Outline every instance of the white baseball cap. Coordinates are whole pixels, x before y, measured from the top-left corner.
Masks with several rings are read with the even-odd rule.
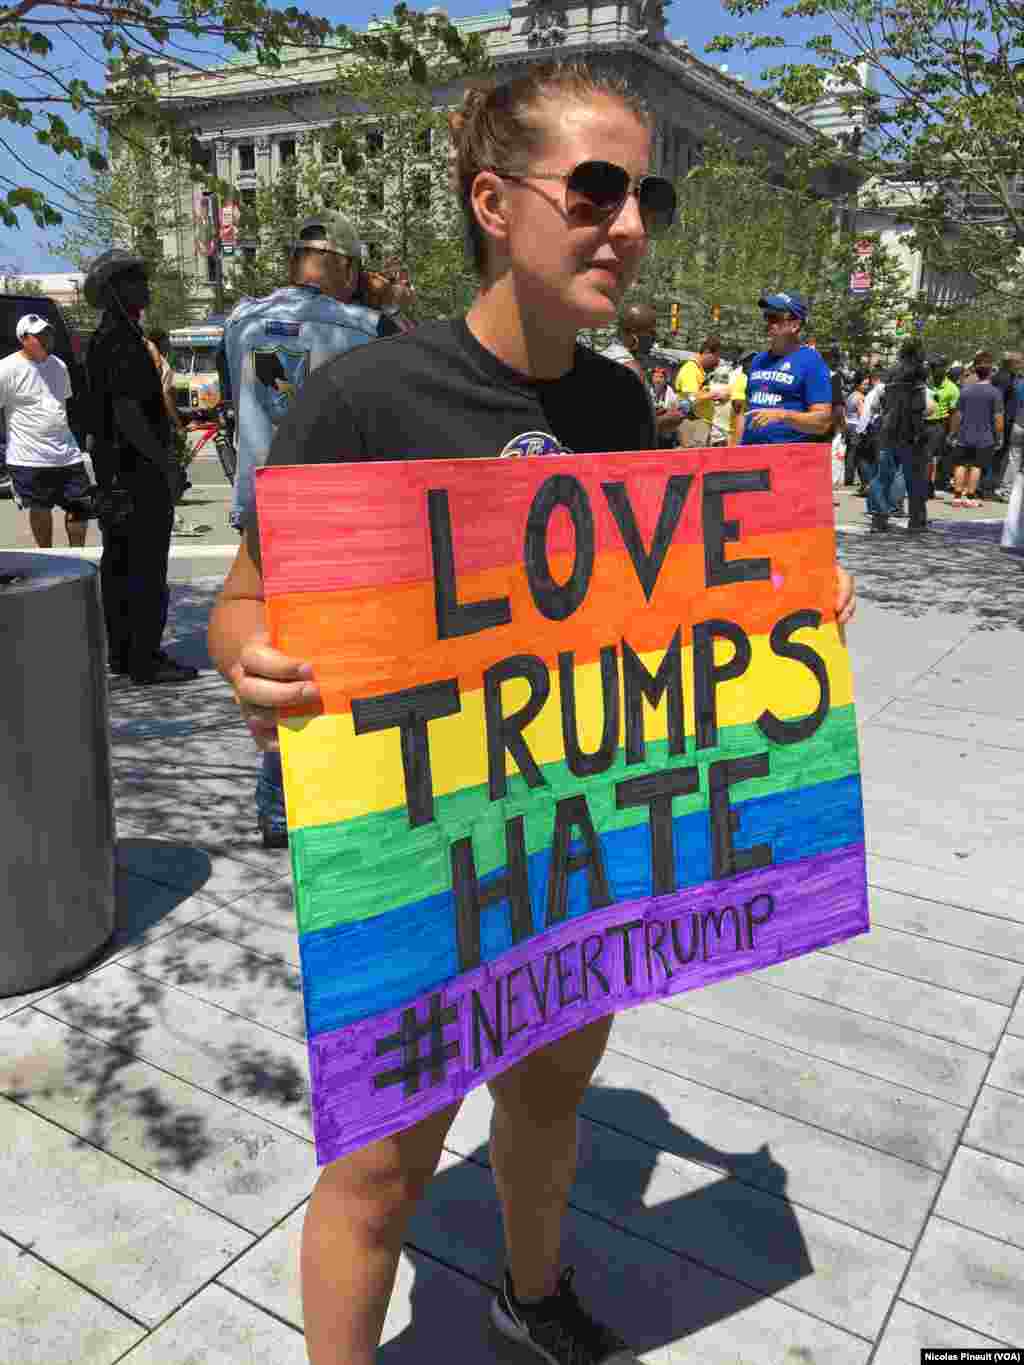
[[[36,335],[49,328],[54,326],[48,319],[36,313],[28,313],[20,318],[16,326],[16,336],[19,341],[30,335]]]

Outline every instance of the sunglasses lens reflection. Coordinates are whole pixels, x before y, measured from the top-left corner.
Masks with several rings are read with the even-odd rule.
[[[611,163],[599,161],[583,162],[571,172],[566,183],[566,211],[579,221],[596,222],[609,215],[623,200],[628,191],[629,179],[625,170]]]
[[[676,206],[676,194],[673,186],[669,181],[660,177],[647,177],[641,182],[638,199],[641,216],[648,235],[658,235],[668,230],[671,226],[675,216]]]
[[[597,224],[617,212],[629,191],[630,179],[625,169],[615,164],[601,161],[590,161],[579,164],[570,174],[566,183],[566,212],[579,224]],[[645,177],[639,184],[638,199],[641,216],[646,231],[652,235],[666,230],[673,221],[676,204],[675,192],[670,182],[659,177]]]

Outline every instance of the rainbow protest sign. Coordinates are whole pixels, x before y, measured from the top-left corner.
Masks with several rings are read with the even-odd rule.
[[[834,549],[829,463],[820,445],[508,460],[467,460],[269,468],[256,481],[271,635],[278,648],[313,663],[323,705],[280,726],[302,963],[318,1160],[322,1163],[425,1117],[545,1044],[605,1014],[799,955],[868,929],[861,793],[850,665],[834,620]]]

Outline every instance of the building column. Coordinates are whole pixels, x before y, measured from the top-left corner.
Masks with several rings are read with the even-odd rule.
[[[216,166],[216,173],[219,178],[230,183],[234,183],[232,173],[232,143],[226,139],[218,138],[215,144]]]
[[[258,136],[255,142],[256,168],[258,182],[261,188],[270,185],[272,178],[272,170],[271,157],[272,145],[268,136]]]

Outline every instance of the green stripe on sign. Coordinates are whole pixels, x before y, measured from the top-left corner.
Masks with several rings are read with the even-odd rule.
[[[597,833],[636,826],[648,820],[646,807],[615,809],[615,783],[672,767],[698,766],[701,770],[701,792],[673,801],[674,817],[708,808],[706,767],[717,760],[768,751],[770,755],[769,776],[744,782],[734,789],[733,803],[817,785],[859,773],[855,711],[852,705],[832,710],[813,738],[791,745],[773,744],[752,724],[721,729],[719,746],[694,753],[690,736],[686,753],[669,759],[667,740],[647,743],[648,762],[627,766],[622,748],[605,774],[587,779],[575,778],[563,761],[542,766],[547,787],[530,789],[521,776],[509,777],[507,797],[491,803],[485,784],[434,799],[435,822],[411,830],[405,806],[339,823],[290,831],[299,933],[303,934],[370,917],[451,889],[450,850],[452,842],[471,834],[478,877],[506,865],[505,821],[524,814],[528,855],[550,847],[557,800],[584,791]]]

